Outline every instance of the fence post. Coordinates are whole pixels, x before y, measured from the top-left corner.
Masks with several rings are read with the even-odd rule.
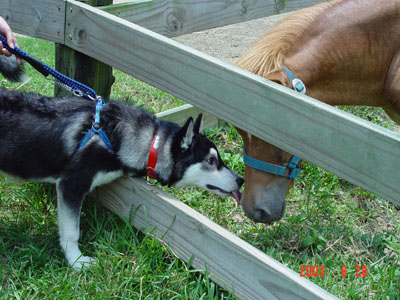
[[[88,56],[61,44],[56,44],[55,49],[55,66],[57,70],[70,77],[94,89],[98,95],[102,96],[106,100],[110,97],[111,87],[115,79],[112,74],[112,69],[111,67]],[[112,5],[113,0],[77,0],[93,6]],[[56,85],[55,88],[55,95],[70,95],[70,93]]]

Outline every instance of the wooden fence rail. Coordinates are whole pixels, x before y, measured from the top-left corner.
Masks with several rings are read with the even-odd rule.
[[[64,39],[65,35],[64,31],[65,25],[65,12],[66,2],[63,0],[34,0],[30,1],[22,0],[14,0],[10,1],[0,0],[0,14],[10,25],[15,32],[30,36],[44,39],[58,43],[64,44]]]
[[[176,1],[166,0],[162,0],[154,1],[148,0],[146,1],[137,1],[119,4],[103,7],[101,9],[131,22],[168,37],[174,37],[194,32],[213,28],[235,23],[246,21],[257,18],[269,16],[279,13],[287,12],[322,2],[321,0],[294,0],[286,1],[286,5],[283,8],[280,0],[262,0],[254,1],[232,0],[205,0],[201,1],[195,0]]]
[[[151,187],[142,179],[123,178],[105,186],[101,187],[97,193],[102,204],[112,211],[124,217],[131,219],[135,227],[145,232],[149,232],[165,241],[178,257],[187,262],[193,255],[192,267],[202,270],[207,266],[208,271],[212,276],[213,281],[224,287],[241,299],[276,300],[304,299],[311,300],[329,300],[338,299],[321,288],[307,280],[304,280],[296,273],[208,219],[194,210],[155,187]]]
[[[400,136],[324,104],[194,50],[144,28],[103,11],[75,1],[49,0],[31,1],[15,0],[11,1],[0,1],[0,14],[7,17],[14,30],[21,33],[61,43],[156,86],[257,136],[318,165],[395,203],[400,205],[400,187],[397,182],[400,177]],[[124,178],[100,189],[100,201],[118,214],[126,217],[135,206],[134,223],[148,231],[156,226],[155,235],[162,237],[168,229],[165,239],[176,253],[187,260],[191,255],[195,255],[194,266],[201,268],[207,264],[216,281],[233,290],[236,295],[245,299],[332,299],[336,298],[229,233],[184,205],[155,188],[148,187],[140,180]],[[194,19],[202,20],[202,17],[192,17],[191,30],[202,28],[204,21],[196,23]],[[237,274],[249,278],[244,286]],[[239,20],[237,15],[226,19],[230,22]],[[160,1],[153,3],[176,3],[180,1]],[[155,24],[150,13],[148,24]],[[213,1],[217,3],[227,3],[232,1]],[[248,1],[252,3],[265,3],[262,1]],[[307,4],[315,1],[300,1]],[[237,4],[247,1],[233,1]],[[150,12],[143,10],[144,16]],[[190,230],[190,236],[184,233]]]

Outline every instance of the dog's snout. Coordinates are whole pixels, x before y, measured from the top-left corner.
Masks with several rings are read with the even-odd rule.
[[[244,179],[240,177],[239,176],[236,180],[236,182],[240,188],[243,184],[244,182]]]

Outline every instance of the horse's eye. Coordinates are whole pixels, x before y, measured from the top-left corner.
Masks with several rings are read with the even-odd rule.
[[[217,162],[216,161],[215,157],[211,157],[209,158],[208,158],[207,162],[209,165],[213,165]]]

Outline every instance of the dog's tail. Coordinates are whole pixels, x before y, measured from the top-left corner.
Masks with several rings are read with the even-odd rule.
[[[0,55],[0,73],[7,79],[14,82],[22,82],[26,81],[27,77],[24,72],[24,69],[22,64],[18,64],[14,55],[7,57],[3,55]]]

